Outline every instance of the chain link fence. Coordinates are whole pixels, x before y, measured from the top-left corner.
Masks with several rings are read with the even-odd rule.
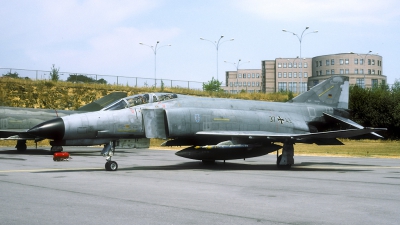
[[[92,79],[96,81],[103,79],[109,84],[116,85],[121,85],[133,87],[161,87],[162,83],[164,87],[177,88],[186,88],[196,90],[202,90],[203,86],[203,82],[195,81],[176,80],[164,79],[160,79],[137,77],[121,76],[111,75],[91,74],[75,72],[64,72],[58,71],[59,80],[65,81],[72,75],[82,75]],[[39,70],[22,69],[10,68],[0,68],[0,74],[3,75],[10,73],[17,73],[19,77],[24,79],[39,80],[51,80],[50,75],[51,71]]]

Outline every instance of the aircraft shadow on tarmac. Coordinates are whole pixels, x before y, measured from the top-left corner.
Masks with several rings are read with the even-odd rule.
[[[291,170],[280,170],[273,164],[247,164],[223,162],[218,162],[214,164],[208,165],[200,162],[194,161],[196,162],[190,162],[180,163],[172,165],[154,166],[142,166],[124,167],[120,167],[116,173],[124,171],[124,172],[131,171],[170,171],[185,170],[189,171],[191,170],[214,171],[271,171],[294,172],[300,172],[304,171],[313,172],[311,171],[320,172],[338,172],[342,173],[347,172],[353,172],[372,171],[364,168],[362,169],[353,168],[360,165],[354,164],[343,164],[335,163],[334,166],[336,167],[329,168],[329,163],[316,163],[324,167],[313,167],[301,166],[303,164],[293,165]],[[41,171],[35,173],[48,173],[71,172],[86,172],[103,171],[103,168],[95,168],[91,169],[81,169],[77,170],[71,169],[52,171]],[[352,168],[345,168],[350,165]],[[342,166],[344,168],[337,168]],[[309,165],[312,163],[306,163]]]

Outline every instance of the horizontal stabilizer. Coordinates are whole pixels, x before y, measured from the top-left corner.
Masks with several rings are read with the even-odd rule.
[[[332,118],[333,119],[345,124],[349,125],[351,127],[359,129],[364,129],[364,127],[357,123],[349,119],[336,115],[332,115],[327,113],[323,113],[324,117]],[[371,132],[371,134],[379,138],[383,138],[382,136],[374,132]]]

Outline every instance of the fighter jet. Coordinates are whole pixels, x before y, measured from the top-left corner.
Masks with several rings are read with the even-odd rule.
[[[27,150],[26,141],[31,140],[39,141],[44,139],[27,134],[26,131],[34,126],[53,118],[60,117],[72,114],[89,112],[101,110],[102,109],[109,104],[127,96],[126,92],[114,92],[86,105],[81,107],[76,110],[66,110],[44,109],[13,107],[0,107],[0,140],[17,140],[16,149],[19,151],[23,151]],[[61,147],[53,147],[51,151],[60,151]]]
[[[211,163],[220,160],[242,159],[260,156],[277,151],[277,167],[283,169],[289,169],[294,163],[294,143],[314,143],[320,145],[334,145],[343,144],[336,138],[346,138],[371,133],[376,136],[381,137],[374,132],[384,130],[386,128],[371,128],[363,127],[349,119],[348,103],[349,95],[349,84],[348,77],[340,76],[334,76],[315,86],[308,91],[285,103],[232,99],[187,96],[167,93],[155,93],[128,97],[107,107],[101,111],[72,115],[56,118],[38,125],[29,130],[29,134],[41,138],[53,139],[51,145],[83,145],[105,144],[102,154],[108,158],[105,167],[107,171],[114,171],[118,169],[118,164],[111,160],[115,150],[115,143],[122,138],[160,138],[165,139],[164,146],[190,146],[176,153],[176,155],[190,159],[201,160],[205,163]],[[278,153],[282,147],[282,154]]]

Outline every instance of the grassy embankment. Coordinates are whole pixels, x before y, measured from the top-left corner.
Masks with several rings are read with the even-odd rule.
[[[16,107],[43,108],[74,110],[80,107],[115,91],[123,91],[131,95],[139,93],[152,92],[171,92],[199,96],[245,99],[282,102],[287,99],[287,95],[280,93],[269,94],[253,93],[230,94],[222,93],[211,93],[195,90],[190,90],[182,88],[165,88],[162,90],[159,88],[139,88],[124,86],[92,84],[75,84],[67,82],[34,81],[15,79],[8,79],[2,78],[0,81],[0,105]],[[323,146],[300,144],[295,144],[295,150],[296,154],[320,155],[339,156],[362,157],[391,157],[400,158],[400,142],[396,141],[348,140],[341,140],[346,144],[343,146]],[[0,141],[0,146],[14,146],[16,141]],[[155,147],[160,145],[163,141],[161,140],[151,140],[151,145]],[[49,146],[48,141],[46,140],[38,143],[38,146]],[[35,144],[29,141],[27,146],[34,146]],[[180,148],[171,148],[175,150]]]

